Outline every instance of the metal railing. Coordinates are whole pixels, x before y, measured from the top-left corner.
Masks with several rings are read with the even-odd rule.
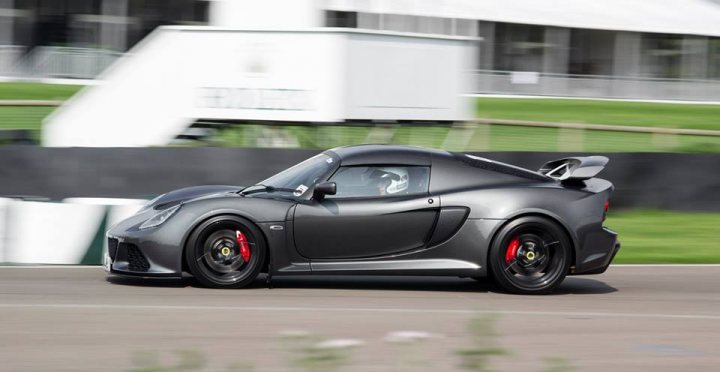
[[[94,79],[120,57],[123,53],[99,49],[86,48],[43,46],[35,48],[23,56],[23,49],[19,47],[0,46],[0,76],[36,79],[49,78]]]
[[[560,123],[491,119],[477,119],[470,122],[456,123],[452,125],[419,124],[415,125],[399,124],[352,125],[348,124],[297,125],[290,123],[277,124],[265,123],[248,124],[239,122],[234,125],[224,122],[213,126],[213,120],[198,121],[201,131],[181,138],[176,144],[188,143],[187,139],[195,139],[206,144],[234,147],[271,147],[324,149],[339,146],[363,143],[383,143],[425,146],[457,151],[556,151],[579,152],[697,152],[720,153],[720,131],[707,130],[589,124]]]
[[[604,75],[581,75],[550,73],[489,70],[475,70],[470,74],[473,81],[471,93],[480,94],[525,95],[589,98],[635,99],[646,100],[720,101],[720,80],[667,79],[638,77],[623,77]],[[91,48],[84,48],[45,46],[37,47],[25,54],[25,48],[20,46],[0,46],[0,76],[36,79],[51,78],[93,79],[123,55],[119,52]]]
[[[26,48],[20,46],[4,45],[0,45],[0,76],[13,76],[16,70],[18,62],[21,58]]]
[[[476,70],[472,72],[474,83],[473,94],[481,94],[553,96],[589,98],[635,99],[644,100],[720,101],[720,80],[667,79],[638,77],[625,77],[601,75],[580,75],[548,73],[489,70]]]
[[[720,153],[720,130],[711,130],[576,123],[478,118],[469,122],[460,122],[452,125],[371,123],[356,125],[343,123],[331,124],[298,125],[291,123],[252,123],[217,121],[209,119],[197,120],[174,144],[205,144],[234,147],[277,147],[322,149],[345,145],[363,143],[385,143],[406,144],[441,148],[458,151],[513,151],[644,152],[666,151]],[[26,138],[39,138],[40,122],[63,101],[40,100],[0,100],[0,139],[0,143],[17,143],[14,139],[19,138],[24,144]],[[20,139],[13,130],[27,130]]]

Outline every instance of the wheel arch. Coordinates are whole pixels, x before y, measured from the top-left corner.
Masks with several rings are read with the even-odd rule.
[[[506,226],[516,220],[526,217],[539,217],[547,219],[557,224],[567,236],[571,245],[570,250],[572,255],[571,260],[571,271],[577,264],[577,248],[578,246],[576,237],[565,223],[556,215],[548,211],[540,210],[528,210],[513,214],[502,223],[497,225],[492,232],[485,258],[487,263],[489,263],[491,250],[497,238],[499,232]],[[486,265],[489,271],[490,269],[490,264]]]
[[[260,232],[261,237],[264,241],[267,250],[264,262],[263,261],[261,273],[266,271],[268,267],[270,258],[271,250],[269,246],[269,241],[265,231],[261,228],[256,220],[245,214],[239,211],[218,211],[198,218],[186,232],[183,237],[181,245],[182,249],[180,253],[181,257],[181,268],[182,272],[189,272],[189,270],[186,259],[186,251],[188,247],[188,241],[190,237],[202,224],[211,219],[224,216],[231,217],[236,217],[245,220],[256,227]]]

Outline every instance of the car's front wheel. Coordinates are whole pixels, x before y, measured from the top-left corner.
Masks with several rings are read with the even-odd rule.
[[[242,218],[235,216],[219,216],[210,219],[200,224],[189,237],[185,252],[185,257],[189,270],[200,283],[206,286],[216,288],[240,288],[247,285],[257,278],[262,268],[266,255],[266,245],[261,231],[252,223]]]
[[[492,244],[489,257],[489,263],[492,276],[498,285],[509,292],[521,294],[543,294],[551,292],[564,280],[571,264],[571,243],[566,233],[558,224],[546,218],[535,216],[528,216],[519,218],[510,222],[499,231]]]

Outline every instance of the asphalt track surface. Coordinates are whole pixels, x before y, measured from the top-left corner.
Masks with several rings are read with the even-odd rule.
[[[490,358],[492,368],[504,371],[541,371],[551,366],[547,360],[583,371],[708,371],[720,369],[720,266],[613,266],[603,275],[568,278],[553,296],[521,296],[498,293],[490,283],[457,278],[325,277],[274,277],[272,290],[259,280],[247,290],[213,290],[196,287],[192,279],[143,281],[108,278],[98,267],[54,268],[0,268],[0,370],[15,371],[40,370],[126,370],[151,365],[150,358],[157,358],[162,366],[172,366],[188,354],[205,370],[224,370],[228,367],[254,367],[254,371],[289,370],[300,362],[292,361],[307,354],[297,350],[315,345],[319,339],[354,339],[362,344],[337,352],[349,356],[344,370],[431,371],[459,369],[458,349],[498,347],[510,354]],[[496,337],[487,335],[474,342],[468,324],[472,319],[494,317]],[[389,342],[388,333],[408,330],[427,338],[407,343]],[[296,332],[312,334],[301,342],[287,335]]]

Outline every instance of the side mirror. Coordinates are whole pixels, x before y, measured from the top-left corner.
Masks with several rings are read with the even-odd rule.
[[[334,182],[323,182],[316,185],[313,192],[313,198],[320,201],[327,195],[335,195],[337,190],[336,183]]]

